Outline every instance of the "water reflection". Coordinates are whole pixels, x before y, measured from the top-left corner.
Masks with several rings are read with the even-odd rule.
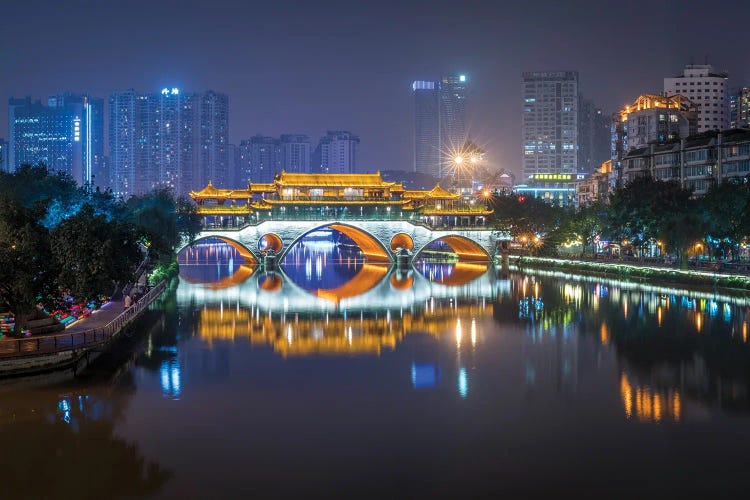
[[[215,238],[206,238],[182,250],[178,256],[178,262],[182,279],[193,284],[202,284],[207,287],[217,289],[228,288],[239,284],[246,280],[254,271],[254,262],[244,258],[239,249]]]

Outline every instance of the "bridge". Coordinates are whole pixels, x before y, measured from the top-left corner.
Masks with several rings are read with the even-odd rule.
[[[497,253],[498,241],[510,239],[508,235],[493,230],[485,224],[492,213],[487,196],[463,196],[448,191],[437,185],[432,190],[406,190],[402,184],[384,181],[379,172],[374,174],[302,174],[281,172],[272,183],[251,183],[244,189],[219,189],[209,183],[203,190],[189,193],[197,205],[197,213],[201,216],[203,229],[196,239],[215,238],[234,246],[249,263],[263,263],[270,254],[280,261],[295,244],[307,236],[323,229],[333,229],[351,238],[361,250],[369,263],[390,263],[404,257],[408,259],[418,256],[434,242],[441,241],[451,248],[460,261],[491,261]]]

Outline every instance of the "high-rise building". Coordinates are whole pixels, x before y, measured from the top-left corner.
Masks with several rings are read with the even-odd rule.
[[[8,142],[4,139],[0,137],[0,172],[10,172],[8,160]]]
[[[306,173],[310,173],[311,145],[308,135],[292,134],[283,134],[280,139],[281,153],[281,169],[287,172]]]
[[[578,173],[591,174],[605,161],[610,160],[610,117],[597,108],[592,101],[580,97],[579,102],[578,153]]]
[[[347,131],[327,131],[326,135],[320,139],[314,154],[314,171],[322,173],[354,173],[356,169],[356,161],[357,151],[360,141],[359,137]]]
[[[440,125],[441,141],[440,148],[443,153],[447,153],[449,157],[446,161],[450,162],[454,153],[459,152],[467,141],[466,118],[467,78],[465,74],[445,76],[441,78],[440,99]]]
[[[273,181],[275,175],[281,171],[281,148],[279,140],[273,137],[266,137],[259,134],[247,140],[240,141],[239,150],[240,168],[239,166],[241,184],[245,184],[249,182],[258,183],[269,183]]]
[[[612,115],[611,128],[611,162],[612,186],[621,186],[623,180],[622,160],[627,152],[632,149],[642,147],[652,143],[664,143],[675,139],[684,138],[697,133],[698,116],[694,104],[688,99],[681,95],[666,96],[651,94],[643,94],[633,102]]]
[[[750,128],[750,87],[741,87],[732,92],[729,97],[729,112],[730,128]]]
[[[139,98],[133,89],[127,91],[112,93],[109,98],[109,186],[115,195],[125,197],[139,191],[136,187],[136,159],[138,152],[148,145],[139,141],[140,138],[146,139],[146,137],[140,137],[141,127],[136,131],[137,122],[136,117],[136,103]]]
[[[157,187],[170,187],[178,194],[184,194],[194,189],[200,189],[210,180],[217,184],[229,184],[228,131],[228,97],[224,94],[211,91],[203,93],[186,93],[175,87],[162,89],[159,93],[138,93],[133,90],[114,93],[110,96],[110,173],[112,189],[117,195],[126,196],[143,193]]]
[[[562,71],[560,72],[523,72],[522,93],[524,101],[523,114],[523,141],[522,174],[525,180],[531,175],[560,173],[575,174],[578,168],[578,71]]]
[[[38,100],[32,101],[30,96],[22,99],[10,98],[9,103],[9,139],[8,170],[12,171],[22,164],[45,164],[49,169],[69,173],[78,184],[91,184],[99,170],[103,159],[103,100],[89,96],[66,93],[48,97],[46,105]]]
[[[199,95],[200,110],[199,121],[199,156],[196,188],[204,186],[211,180],[214,186],[224,187],[233,185],[233,180],[230,175],[230,162],[228,145],[229,139],[228,135],[229,129],[229,100],[226,94],[209,91]]]
[[[695,104],[698,115],[698,133],[710,130],[720,130],[728,128],[729,124],[728,95],[727,82],[728,74],[724,72],[718,72],[710,65],[686,65],[681,76],[664,78],[664,91],[667,96],[682,95]]]
[[[229,176],[231,180],[233,186],[238,186],[242,185],[242,177],[239,172],[239,149],[237,145],[233,144],[228,144],[228,168]]]
[[[439,178],[442,170],[440,143],[440,82],[430,81],[414,81],[412,85],[414,97],[415,126],[414,149],[414,172],[428,175]]]

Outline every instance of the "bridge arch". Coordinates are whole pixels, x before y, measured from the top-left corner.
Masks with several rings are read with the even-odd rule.
[[[277,255],[283,248],[283,243],[281,238],[277,234],[273,233],[266,233],[259,239],[258,244],[258,250],[262,253],[266,253],[272,249]]]
[[[435,242],[441,241],[448,245],[458,257],[460,261],[487,262],[491,261],[491,256],[483,246],[467,237],[458,235],[445,235],[434,239],[419,249],[414,258],[417,259],[423,251]]]
[[[223,236],[210,234],[199,238],[190,243],[183,246],[177,253],[178,255],[190,246],[208,239],[213,239],[221,241],[231,246],[245,259],[246,265],[251,265],[253,266],[257,264],[257,260],[253,254],[249,249],[239,242],[230,238]]]
[[[390,263],[392,259],[391,255],[384,244],[375,236],[369,232],[354,226],[338,222],[334,222],[318,226],[306,231],[297,237],[288,245],[283,249],[280,255],[279,261],[283,261],[288,251],[309,234],[319,230],[329,228],[338,231],[352,239],[360,249],[369,263]]]

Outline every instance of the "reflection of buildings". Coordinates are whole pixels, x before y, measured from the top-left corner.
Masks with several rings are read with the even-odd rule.
[[[628,419],[634,418],[644,422],[659,422],[663,420],[681,421],[682,404],[679,390],[672,388],[659,390],[648,385],[633,384],[624,371],[620,378],[620,393],[625,414]]]
[[[491,313],[491,306],[480,300],[457,304],[450,300],[444,299],[420,305],[418,310],[379,314],[355,313],[314,315],[284,314],[267,313],[254,309],[215,306],[202,308],[199,313],[198,332],[201,338],[208,342],[244,339],[255,345],[271,345],[282,357],[342,354],[348,355],[369,354],[380,354],[383,349],[393,350],[408,334],[427,334],[438,337],[447,332],[453,333],[460,318],[481,317]]]

